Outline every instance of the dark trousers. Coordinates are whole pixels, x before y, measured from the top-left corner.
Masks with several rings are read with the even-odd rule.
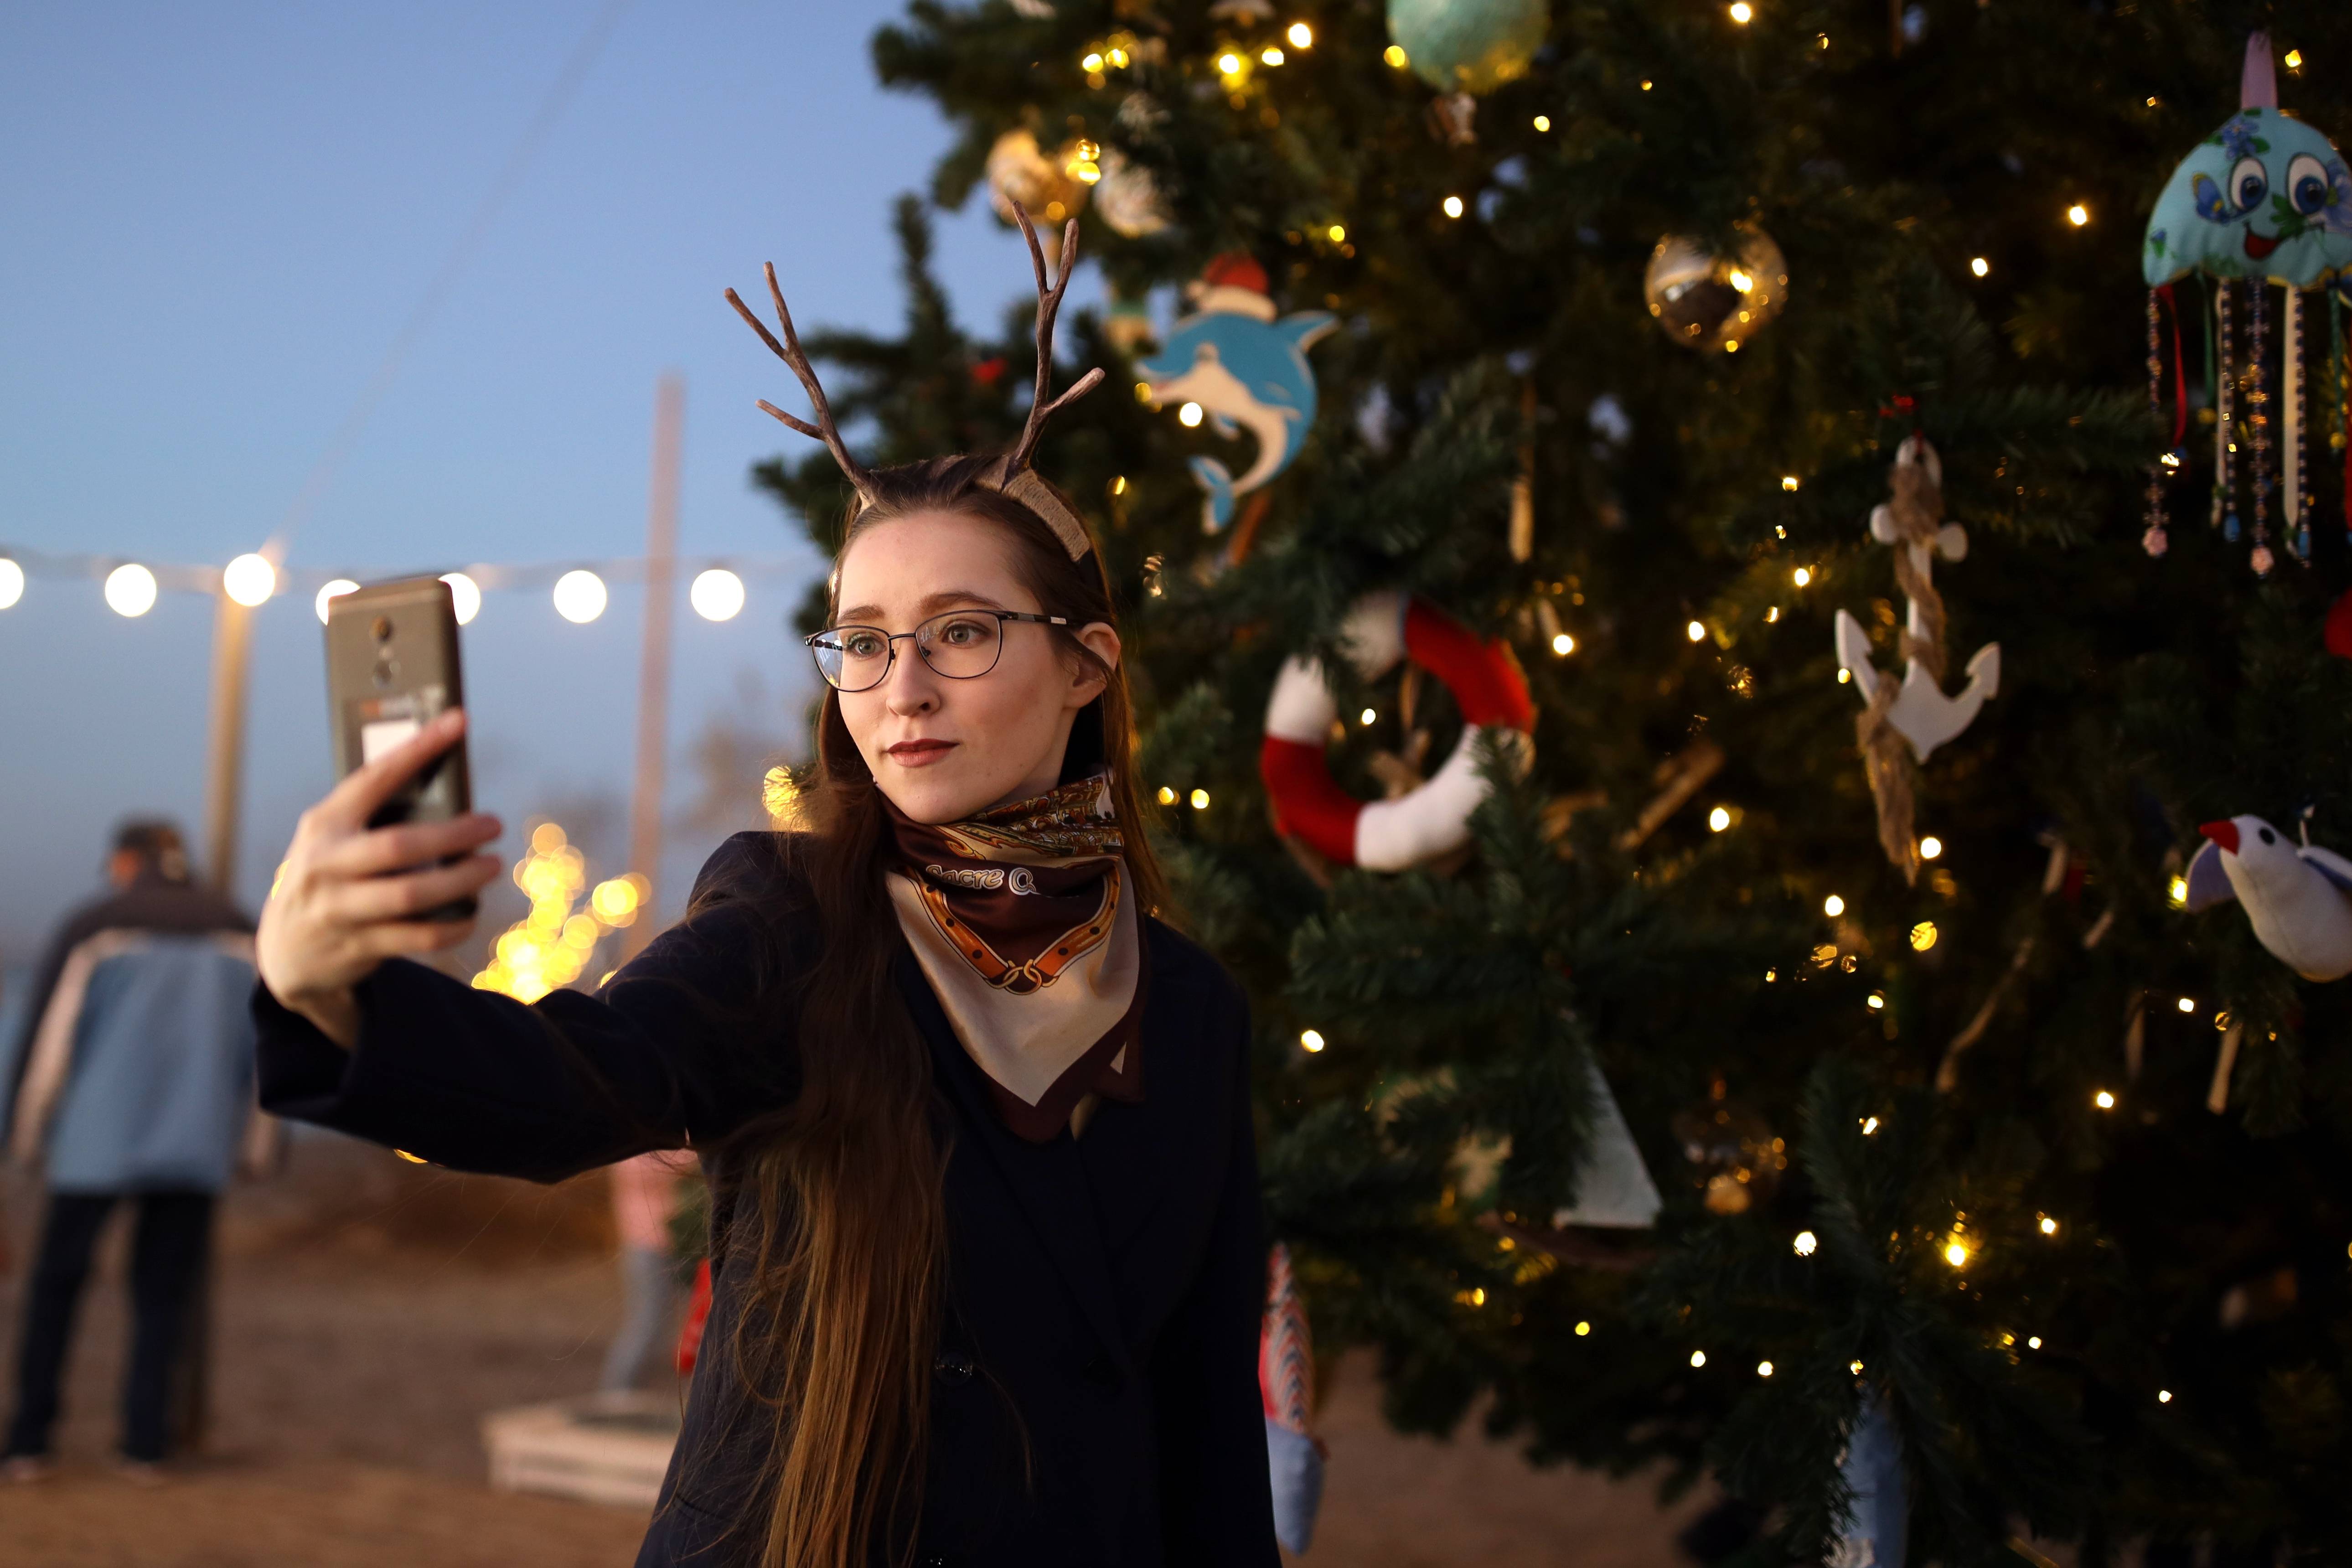
[[[190,1348],[188,1329],[208,1257],[215,1194],[199,1192],[152,1192],[137,1194],[56,1194],[51,1196],[37,1258],[29,1279],[18,1366],[17,1401],[5,1450],[9,1456],[46,1454],[59,1407],[62,1373],[96,1241],[110,1213],[125,1197],[137,1206],[131,1277],[134,1324],[123,1398],[121,1452],[133,1461],[160,1461],[167,1453],[173,1373]]]

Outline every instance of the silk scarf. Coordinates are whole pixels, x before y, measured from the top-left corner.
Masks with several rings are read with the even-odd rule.
[[[1106,776],[1097,774],[945,825],[916,824],[887,802],[898,858],[885,876],[901,928],[965,1050],[983,1070],[999,1116],[1017,1137],[1048,1142],[1066,1127],[1080,1133],[1097,1097],[1132,1104],[1142,1099],[1139,1030],[1148,978],[1139,921],[1122,855],[1123,838]]]

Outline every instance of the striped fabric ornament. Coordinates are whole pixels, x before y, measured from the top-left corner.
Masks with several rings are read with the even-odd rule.
[[[1259,1377],[1265,1423],[1276,1534],[1282,1545],[1293,1553],[1303,1553],[1310,1543],[1322,1490],[1324,1448],[1309,1429],[1313,1401],[1313,1367],[1309,1331],[1304,1304],[1297,1293],[1286,1247],[1277,1242],[1269,1255],[1267,1303],[1262,1323]]]

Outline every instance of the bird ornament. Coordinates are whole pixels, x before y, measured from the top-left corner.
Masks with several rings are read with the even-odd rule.
[[[2352,859],[2308,842],[2307,828],[2299,847],[2258,816],[2243,815],[2200,826],[2206,841],[2188,865],[2186,906],[2192,913],[2233,899],[2244,907],[2256,938],[2273,954],[2307,981],[2330,982],[2352,973]]]
[[[1203,493],[1203,531],[1215,535],[1234,521],[1235,500],[1276,478],[1295,458],[1316,416],[1318,386],[1305,351],[1337,327],[1336,316],[1318,310],[1277,315],[1264,267],[1247,255],[1231,255],[1216,258],[1190,290],[1196,310],[1175,323],[1160,353],[1139,363],[1150,401],[1157,407],[1172,402],[1195,404],[1217,435],[1231,437],[1244,429],[1256,440],[1256,458],[1237,478],[1214,457],[1194,456],[1189,466]]]

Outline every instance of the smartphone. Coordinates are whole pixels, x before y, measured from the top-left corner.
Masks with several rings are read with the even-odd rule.
[[[344,776],[409,739],[440,713],[463,704],[458,629],[450,587],[430,575],[369,585],[328,600],[326,636],[331,737],[338,776]],[[467,744],[463,737],[384,802],[369,819],[369,826],[448,820],[471,812]],[[473,918],[478,906],[470,895],[417,917],[438,921]]]

